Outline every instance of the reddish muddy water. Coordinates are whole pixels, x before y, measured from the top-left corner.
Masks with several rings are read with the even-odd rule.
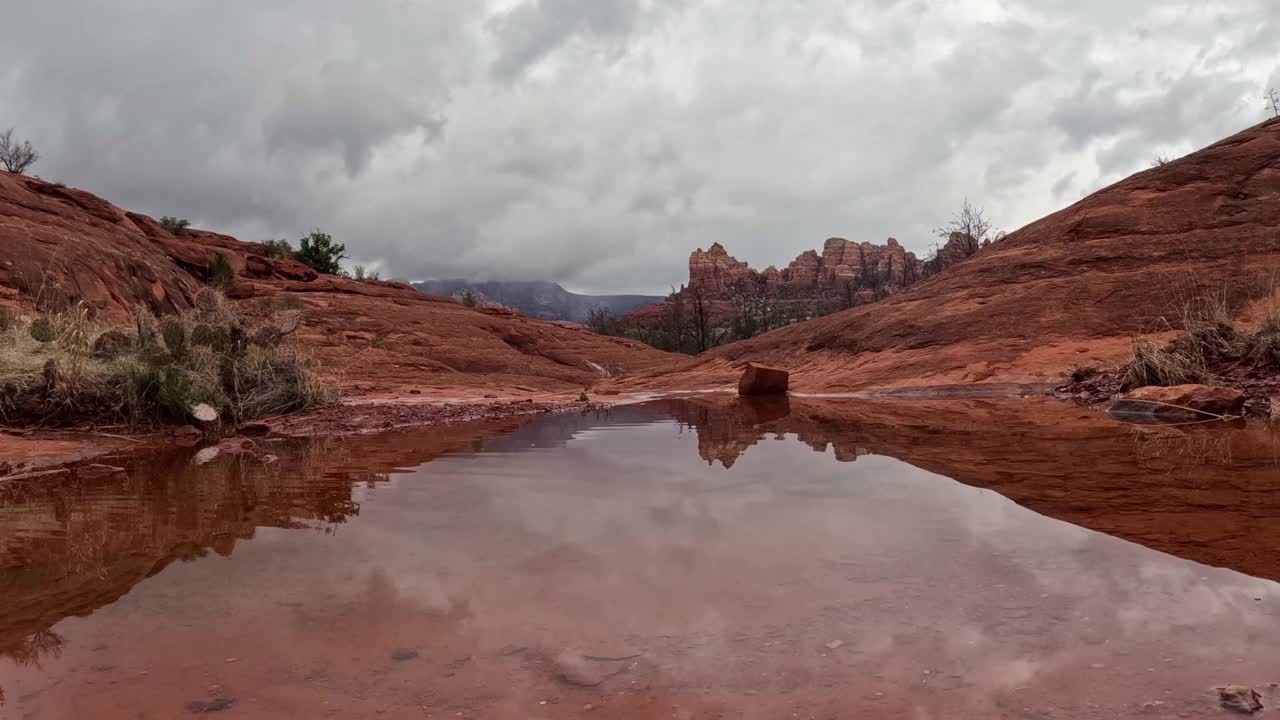
[[[316,442],[267,442],[196,465],[191,451],[109,460],[127,467],[125,475],[0,489],[0,718],[175,718],[207,713],[220,718],[1031,718],[1200,717],[1220,715],[1214,687],[1239,682],[1259,689],[1270,713],[1280,704],[1280,594],[1277,441],[1266,427],[1138,429],[1069,405],[1044,401],[920,402],[798,399],[763,405],[708,397],[478,426]]]

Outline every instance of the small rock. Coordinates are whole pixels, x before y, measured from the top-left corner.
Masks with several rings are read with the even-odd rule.
[[[554,661],[555,672],[558,677],[571,684],[583,687],[593,687],[626,670],[628,665],[628,660],[594,659],[574,651],[566,651],[557,656]]]
[[[423,394],[421,390],[413,389],[414,390],[409,390],[409,394],[412,395],[419,395]]]
[[[220,712],[228,710],[234,705],[235,700],[231,698],[220,697],[208,701],[198,700],[188,703],[187,709],[193,713],[199,714]]]
[[[590,402],[590,399],[585,390],[579,395],[578,402]]]
[[[843,646],[844,642],[841,640],[832,640],[824,645],[825,648],[832,651],[836,650]]]
[[[1224,687],[1218,688],[1220,703],[1223,708],[1242,714],[1252,714],[1263,709],[1260,694],[1251,688],[1240,685],[1231,685]]]
[[[392,660],[400,662],[411,660],[416,658],[420,655],[416,650],[402,648],[394,650],[391,656]]]
[[[497,399],[499,396],[495,394],[485,394],[483,397],[486,399]]]
[[[208,463],[215,459],[220,454],[221,450],[219,446],[211,446],[202,449],[196,453],[192,460],[193,464],[199,465],[203,465]]]
[[[207,424],[216,422],[219,418],[219,414],[217,410],[211,406],[205,403],[200,403],[191,408],[192,417],[198,421]]]
[[[260,457],[260,461],[264,464],[271,464],[278,461],[278,456],[271,454],[266,454]]]
[[[590,711],[594,710],[594,705],[590,703],[586,703],[588,704],[584,704],[583,709],[585,711]]]

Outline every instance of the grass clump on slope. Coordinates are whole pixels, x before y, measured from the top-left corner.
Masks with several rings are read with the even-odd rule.
[[[192,407],[201,403],[213,406],[224,420],[236,422],[287,413],[334,401],[335,392],[318,380],[308,360],[295,351],[288,339],[300,321],[299,312],[282,312],[257,325],[249,325],[223,297],[207,288],[197,295],[194,310],[159,319],[140,311],[129,328],[109,328],[93,320],[87,308],[79,306],[60,313],[26,317],[0,309],[0,421],[9,424],[62,424],[89,419],[113,419],[137,425],[190,422]]]

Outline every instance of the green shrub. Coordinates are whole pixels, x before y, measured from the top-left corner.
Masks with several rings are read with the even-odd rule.
[[[225,254],[219,253],[215,255],[210,267],[210,283],[216,287],[225,290],[231,288],[234,283],[234,279],[235,275],[234,270]]]
[[[40,317],[32,322],[29,329],[30,336],[36,341],[42,343],[47,343],[52,342],[54,338],[52,326],[48,317]]]
[[[167,231],[174,235],[181,236],[189,235],[190,221],[184,218],[178,218],[170,216],[165,216],[160,219],[159,224]]]
[[[295,258],[320,273],[337,275],[341,272],[341,260],[347,257],[345,245],[334,243],[331,236],[318,230],[299,240],[299,248],[295,254]]]
[[[267,240],[264,244],[267,256],[279,259],[295,259],[295,250],[289,241],[284,239],[278,240]]]
[[[478,302],[476,294],[471,290],[467,290],[463,295],[461,301],[464,306],[469,308],[473,308],[477,307]]]

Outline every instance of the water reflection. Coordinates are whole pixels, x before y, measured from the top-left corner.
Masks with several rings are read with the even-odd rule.
[[[794,398],[762,404],[706,397],[482,427],[254,448],[194,467],[187,452],[129,459],[128,478],[6,488],[0,510],[0,673],[9,708],[41,717],[170,717],[212,696],[247,716],[421,716],[554,717],[606,710],[608,717],[773,717],[798,710],[831,718],[855,715],[1069,717],[1152,711],[1155,717],[1207,710],[1213,683],[1269,683],[1280,598],[1273,583],[1195,564],[1188,559],[1276,579],[1276,442],[1268,430],[1132,429],[1087,410],[1045,401],[879,402]],[[621,660],[622,672],[590,687],[566,680],[565,655]],[[1071,524],[1050,521],[984,489]]]

